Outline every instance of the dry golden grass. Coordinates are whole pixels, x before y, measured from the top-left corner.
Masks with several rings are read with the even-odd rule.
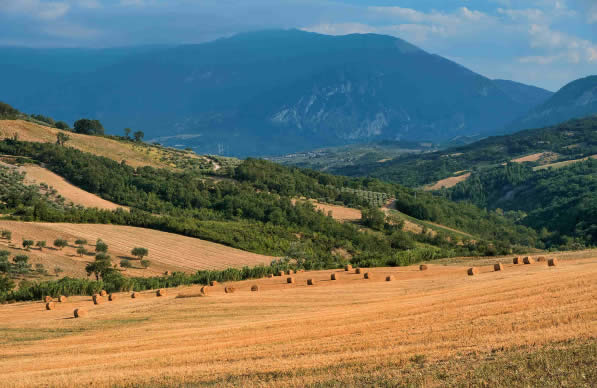
[[[559,162],[544,165],[535,167],[532,169],[536,171],[544,169],[553,168],[555,169],[563,167],[576,163],[588,160],[589,158],[592,159],[597,159],[597,155],[591,155],[591,156],[579,159],[570,160]]]
[[[442,188],[449,188],[453,187],[459,183],[465,181],[470,177],[471,173],[470,172],[461,175],[447,178],[440,180],[433,185],[425,186],[423,190],[430,191],[439,190]]]
[[[0,342],[0,381],[11,386],[147,386],[195,385],[217,381],[224,385],[261,386],[301,386],[343,378],[353,372],[353,366],[383,374],[384,369],[422,358],[429,363],[445,362],[461,355],[524,346],[538,346],[571,339],[589,339],[597,334],[597,258],[590,259],[561,261],[560,267],[505,265],[507,271],[493,272],[492,266],[482,267],[476,277],[466,276],[466,266],[435,266],[433,271],[419,271],[417,267],[370,269],[376,275],[373,280],[364,280],[360,275],[346,274],[338,281],[329,281],[331,271],[298,273],[296,284],[288,284],[280,277],[234,283],[236,294],[225,294],[223,288],[215,288],[209,297],[175,299],[176,291],[160,299],[145,291],[140,299],[121,298],[114,302],[94,306],[89,297],[74,297],[46,312],[42,303],[22,303],[0,306],[0,331],[5,334]],[[89,315],[81,319],[70,319],[76,306],[88,309]],[[316,286],[306,286],[307,278],[317,279]],[[249,291],[253,284],[260,285],[260,293]],[[396,281],[384,282],[387,275],[395,275]],[[191,292],[199,287],[186,287],[179,290]]]
[[[45,183],[57,190],[60,195],[65,198],[67,203],[71,203],[90,208],[96,208],[110,210],[114,210],[118,208],[122,208],[127,209],[127,207],[118,205],[111,202],[107,201],[96,195],[83,190],[73,185],[58,175],[42,167],[35,165],[27,165],[19,168],[19,170],[26,173],[25,180],[26,184],[36,184]]]
[[[46,240],[49,246],[56,239],[65,238],[71,245],[61,250],[47,248],[42,251],[31,249],[27,254],[33,264],[42,263],[50,271],[58,264],[64,271],[63,276],[86,276],[84,268],[87,263],[93,260],[92,256],[80,256],[76,254],[75,240],[81,237],[93,245],[99,237],[109,245],[109,251],[114,263],[119,263],[122,257],[132,259],[130,252],[135,247],[148,247],[151,266],[142,270],[137,260],[131,260],[136,268],[128,269],[122,273],[128,276],[162,276],[166,270],[173,271],[195,272],[200,269],[222,269],[234,267],[252,266],[271,262],[272,257],[247,252],[199,239],[148,229],[124,226],[93,224],[39,223],[30,223],[11,221],[0,221],[0,229],[7,229],[13,232],[12,240],[15,244],[8,248],[6,240],[0,240],[0,249],[8,249],[14,254],[23,254],[20,244],[23,238],[37,240]],[[95,246],[89,245],[87,249],[92,252]]]
[[[542,153],[537,153],[518,158],[514,159],[510,161],[516,163],[533,162],[537,161],[540,159],[547,153],[544,152],[540,152]]]

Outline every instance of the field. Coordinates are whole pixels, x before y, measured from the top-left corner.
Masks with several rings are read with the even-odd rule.
[[[52,187],[68,202],[85,207],[112,210],[119,208],[126,208],[103,199],[93,194],[83,190],[71,184],[63,178],[56,174],[42,167],[34,165],[26,165],[19,168],[19,171],[26,172],[25,181],[28,184],[37,184],[44,183]]]
[[[506,264],[501,273],[484,266],[477,276],[467,276],[464,264],[432,265],[424,272],[415,267],[372,269],[373,278],[368,280],[353,272],[336,271],[340,280],[330,281],[330,271],[298,273],[294,285],[279,277],[235,283],[235,294],[225,294],[221,285],[212,288],[208,297],[175,299],[175,295],[197,293],[197,286],[168,290],[168,296],[159,298],[149,291],[136,300],[122,294],[119,300],[94,306],[89,297],[74,297],[47,312],[42,303],[22,303],[0,306],[0,380],[4,386],[244,386],[480,386],[596,386],[597,340],[597,253],[581,260],[570,255],[555,268],[545,264],[519,265]],[[86,318],[72,319],[73,309],[84,306],[90,313]],[[248,290],[253,283],[261,286],[259,293]],[[315,286],[306,286],[306,278],[316,279]],[[390,273],[396,277],[392,282],[383,281]]]
[[[253,266],[264,263],[269,264],[274,258],[246,252],[215,243],[189,237],[147,229],[124,226],[87,224],[47,223],[29,223],[10,221],[0,221],[0,229],[12,230],[14,246],[11,250],[13,254],[29,254],[32,263],[42,263],[47,269],[52,270],[56,264],[65,270],[63,275],[85,277],[84,267],[87,263],[94,260],[92,256],[77,256],[74,241],[79,238],[86,239],[89,243],[88,250],[93,251],[96,240],[100,238],[107,243],[114,263],[119,263],[122,258],[132,258],[130,253],[133,247],[146,247],[149,251],[148,259],[153,263],[148,269],[141,269],[137,261],[132,261],[137,269],[127,269],[123,274],[130,276],[153,276],[161,274],[166,270],[192,272],[202,269],[225,269],[231,267]],[[61,251],[50,248],[42,250],[33,249],[25,253],[20,247],[23,238],[47,241],[49,247],[54,240],[60,238],[67,239],[70,245]],[[8,242],[0,239],[0,249],[6,249]]]
[[[555,168],[561,168],[569,165],[575,163],[588,160],[589,158],[593,159],[597,159],[597,155],[591,155],[591,156],[579,159],[570,160],[559,162],[544,165],[535,167],[533,169],[534,171],[551,168],[557,169]]]
[[[470,177],[471,173],[466,173],[461,175],[447,178],[441,180],[432,185],[425,187],[425,190],[430,191],[439,190],[443,188],[449,188],[453,187],[459,183],[465,181]]]
[[[197,155],[192,152],[187,152],[131,142],[119,141],[103,137],[78,134],[21,120],[0,120],[0,138],[10,138],[16,133],[20,141],[55,143],[57,133],[67,133],[71,138],[65,145],[119,162],[125,160],[127,164],[134,167],[147,166],[166,168],[186,168],[191,167],[208,170],[213,167],[213,163],[210,159]]]

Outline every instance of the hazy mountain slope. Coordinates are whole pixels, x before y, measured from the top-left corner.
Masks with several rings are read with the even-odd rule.
[[[587,77],[576,80],[566,85],[546,101],[506,127],[509,131],[513,131],[528,128],[537,128],[556,124],[574,118],[578,118],[587,116],[597,114],[597,75]]]
[[[513,100],[521,104],[527,104],[533,106],[537,106],[543,103],[555,93],[541,88],[520,83],[508,80],[495,79],[493,82],[501,91],[505,93]]]
[[[0,90],[0,97],[24,111],[40,113],[70,121],[83,117],[99,118],[112,132],[127,127],[144,130],[149,138],[161,138],[165,136],[196,135],[159,140],[172,145],[191,146],[200,153],[223,153],[240,155],[281,153],[366,140],[401,139],[406,140],[445,140],[458,136],[492,133],[533,107],[533,102],[520,97],[520,93],[505,92],[503,86],[444,58],[429,54],[406,42],[389,36],[371,35],[327,36],[295,30],[247,33],[209,43],[168,48],[149,48],[128,54],[99,51],[102,60],[92,67],[87,59],[78,59],[85,73],[57,72],[50,66],[44,68],[20,66],[17,59],[7,66],[18,67],[20,73],[11,82],[12,87]],[[12,72],[3,70],[0,81],[8,83]],[[53,58],[49,63],[63,63]]]

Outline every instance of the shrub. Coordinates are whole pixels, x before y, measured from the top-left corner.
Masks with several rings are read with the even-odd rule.
[[[28,262],[29,258],[25,255],[18,255],[13,258],[13,260],[16,266],[17,272],[21,274],[25,274],[31,272],[31,266]]]
[[[149,267],[151,263],[149,260],[141,260],[140,263],[145,269]]]
[[[11,291],[15,286],[15,283],[8,277],[4,275],[0,275],[0,293],[3,293]]]
[[[120,266],[123,268],[132,268],[132,264],[129,259],[124,259],[120,261]]]
[[[66,130],[70,130],[70,126],[66,122],[62,121],[58,121],[55,123],[55,127],[58,129]]]
[[[74,132],[78,133],[90,135],[104,135],[104,129],[100,121],[83,118],[74,122]]]
[[[10,241],[12,238],[12,232],[8,230],[2,230],[1,235],[2,238]]]
[[[26,249],[25,250],[29,251],[30,247],[34,245],[34,241],[32,240],[27,240],[25,238],[22,242],[22,246]]]
[[[75,245],[86,245],[88,243],[86,239],[79,239],[75,240]]]
[[[0,272],[5,272],[3,273],[9,272],[10,266],[10,264],[8,260],[10,253],[9,251],[3,250],[1,251],[0,252]]]
[[[36,245],[40,250],[40,251],[42,250],[44,250],[42,249],[46,247],[46,241],[37,241]]]
[[[61,239],[56,239],[53,244],[53,245],[61,250],[65,247],[69,245],[68,244],[67,240]]]
[[[55,266],[54,271],[55,275],[58,277],[60,273],[64,272],[64,270],[60,267],[59,266]]]
[[[38,263],[36,264],[35,265],[35,270],[38,274],[43,275],[47,275],[48,273],[43,264],[39,263]]]
[[[106,253],[108,250],[108,245],[100,239],[98,239],[96,243],[95,251],[99,253]]]
[[[86,255],[88,252],[86,248],[82,246],[79,246],[76,251],[76,253],[80,256]]]

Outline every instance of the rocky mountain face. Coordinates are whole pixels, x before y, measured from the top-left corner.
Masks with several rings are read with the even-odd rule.
[[[247,33],[205,44],[135,49],[128,52],[109,50],[53,52],[29,50],[26,54],[12,53],[10,63],[0,63],[0,98],[25,112],[39,113],[70,122],[82,117],[100,119],[109,132],[120,133],[126,127],[144,131],[147,139],[181,147],[190,147],[199,152],[242,156],[280,154],[320,147],[381,140],[444,141],[457,137],[491,135],[536,106],[549,92],[526,85],[490,80],[440,56],[430,54],[400,39],[374,34],[338,36],[328,36],[296,30],[284,30]],[[39,65],[45,61],[52,66]]]

